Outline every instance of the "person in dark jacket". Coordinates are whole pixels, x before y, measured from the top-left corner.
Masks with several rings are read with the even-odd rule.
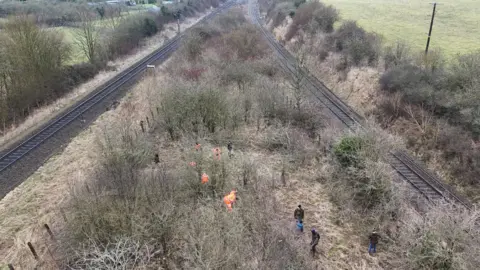
[[[369,239],[369,254],[376,253],[376,245],[377,245],[379,240],[381,237],[375,230],[370,234]]]
[[[233,145],[231,141],[229,141],[227,145],[228,153],[230,159],[233,154]]]
[[[316,246],[318,245],[320,238],[320,236],[318,232],[314,229],[311,230],[312,234],[312,239],[310,244],[311,246],[311,252],[313,257],[315,257],[316,253]]]
[[[301,207],[301,204],[300,206],[299,204],[297,209],[295,209],[294,214],[294,218],[298,220],[298,221],[302,221],[304,218],[304,211]]]

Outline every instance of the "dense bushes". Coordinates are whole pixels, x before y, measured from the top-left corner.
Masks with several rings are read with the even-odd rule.
[[[434,107],[437,102],[441,100],[443,94],[439,89],[435,87],[442,74],[434,73],[428,71],[412,64],[405,64],[403,65],[399,65],[388,70],[384,73],[380,79],[381,88],[392,93],[396,92],[400,92],[404,94],[406,99],[413,103],[429,105],[430,107]]]
[[[288,41],[296,35],[299,30],[301,30],[309,34],[314,34],[320,31],[327,33],[332,32],[334,23],[339,19],[338,11],[331,6],[327,6],[322,3],[316,1],[312,1],[300,5],[298,9],[295,12],[292,23],[289,27],[288,31],[285,35],[285,39]]]
[[[235,30],[224,36],[224,42],[227,48],[228,48],[241,59],[244,60],[256,58],[261,58],[265,56],[268,46],[264,41],[259,34],[258,30],[253,26],[243,26]]]
[[[273,19],[272,20],[272,27],[276,27],[280,25],[285,19],[287,16],[295,13],[296,8],[292,2],[288,1],[285,2],[282,2],[275,5],[274,9],[270,11],[267,15],[268,16]]]
[[[1,82],[0,87],[2,110],[1,120],[5,123],[28,115],[33,107],[37,107],[46,101],[54,97],[57,97],[65,91],[61,76],[63,65],[69,56],[70,48],[63,40],[61,36],[49,31],[38,28],[33,22],[26,17],[20,17],[6,23],[3,35],[0,37],[3,41],[3,45],[0,49],[1,66],[0,73]]]
[[[182,9],[192,10],[197,6],[208,7],[212,5],[217,6],[219,1],[213,0],[194,1],[188,5],[179,3],[171,7],[172,13],[167,9],[163,9],[165,14],[149,15],[143,14],[127,17],[121,16],[122,7],[100,8],[96,9],[88,6],[64,2],[60,3],[54,2],[40,6],[35,3],[25,2],[7,3],[0,8],[0,12],[4,14],[25,14],[18,17],[13,17],[1,26],[5,29],[0,34],[0,109],[0,118],[3,123],[2,130],[12,123],[15,124],[30,114],[32,110],[54,100],[70,90],[74,86],[94,77],[100,70],[106,66],[107,61],[129,53],[142,42],[144,38],[152,36],[162,29],[163,24],[173,20],[172,12]],[[90,62],[68,66],[64,65],[71,56],[70,46],[63,41],[63,36],[58,32],[51,29],[39,28],[36,24],[58,25],[64,22],[75,22],[74,42]],[[98,20],[107,19],[108,27],[99,26]],[[60,19],[61,23],[51,21]],[[190,14],[184,12],[183,16]]]
[[[150,106],[152,116],[148,131],[142,133],[130,114],[119,112],[118,120],[109,122],[101,135],[95,152],[97,156],[95,174],[83,184],[76,187],[67,216],[67,228],[59,239],[66,264],[72,268],[104,269],[112,265],[121,265],[126,268],[185,269],[203,268],[208,269],[281,269],[286,267],[293,269],[310,269],[310,260],[306,260],[308,254],[298,247],[293,235],[277,216],[279,204],[271,187],[270,175],[257,173],[255,161],[251,155],[245,155],[249,142],[241,133],[255,126],[254,116],[263,117],[260,106],[275,107],[283,94],[271,77],[254,76],[250,84],[258,85],[240,90],[218,80],[223,60],[215,53],[219,46],[227,46],[220,42],[203,44],[204,55],[194,63],[190,62],[184,54],[178,54],[166,70],[173,72],[197,69],[209,65],[204,74],[196,81],[179,80],[175,75],[162,80],[162,85],[153,83],[151,91],[145,97]],[[289,162],[299,162],[292,154],[308,152],[302,146],[304,134],[288,127],[288,122],[284,128],[289,134],[282,134],[281,143],[287,145]],[[238,147],[235,158],[216,160],[208,149],[232,139]],[[222,203],[222,196],[236,188],[239,195],[232,211],[226,211]],[[266,62],[262,59],[238,59],[232,59],[246,65],[255,61]],[[202,185],[199,178],[204,171],[209,175],[209,182]],[[202,145],[198,152],[193,149],[193,139],[199,139]],[[154,153],[160,153],[160,163],[153,164]],[[274,96],[267,105],[261,95]],[[242,123],[250,124],[246,129],[236,130]],[[187,165],[194,160],[194,166]],[[153,142],[163,144],[153,146]],[[153,82],[157,79],[148,78]]]
[[[478,124],[477,107],[480,97],[475,90],[480,84],[478,78],[480,75],[480,53],[476,52],[468,55],[460,56],[448,67],[443,67],[441,61],[433,59],[406,62],[391,66],[380,78],[380,84],[383,90],[391,92],[398,92],[404,94],[404,101],[418,105],[425,105],[433,111],[437,115],[445,118],[452,123],[464,126],[476,136],[480,135],[480,125]],[[408,59],[416,59],[413,57],[405,57]]]
[[[223,127],[228,123],[229,115],[227,102],[224,92],[211,89],[195,89],[192,91],[185,89],[178,89],[170,92],[161,103],[161,110],[164,115],[162,126],[164,126],[166,130],[169,134],[171,139],[178,139],[182,133],[197,133],[202,130],[206,130],[211,133],[215,132],[218,128]]]
[[[347,167],[351,166],[358,167],[360,160],[359,152],[364,145],[363,140],[359,137],[343,137],[334,147],[334,153],[337,159],[342,166]]]
[[[124,55],[128,53],[133,49],[137,47],[142,40],[147,37],[154,35],[158,30],[157,26],[155,22],[152,17],[147,15],[148,16],[139,16],[132,18],[127,19],[121,23],[113,33],[108,45],[109,54],[111,58],[115,58],[119,56]]]
[[[380,38],[375,34],[366,32],[363,28],[359,27],[355,21],[346,21],[333,33],[327,37],[327,41],[331,50],[342,53],[346,62],[346,67],[351,66],[359,66],[363,64],[373,65],[377,63],[379,57],[380,47]]]
[[[345,192],[352,196],[352,202],[356,208],[371,210],[378,207],[382,208],[392,200],[391,172],[387,169],[387,165],[381,162],[384,149],[379,149],[387,146],[377,146],[386,143],[380,139],[371,136],[375,136],[372,132],[368,133],[361,133],[351,136],[343,136],[333,147],[333,153],[340,165],[336,174],[341,183],[334,189],[341,188],[345,188]],[[378,145],[372,148],[376,144]]]

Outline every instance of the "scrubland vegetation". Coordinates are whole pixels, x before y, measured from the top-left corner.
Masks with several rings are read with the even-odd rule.
[[[71,190],[58,207],[65,209],[65,220],[56,231],[56,241],[48,250],[55,262],[42,258],[37,264],[45,269],[54,264],[75,269],[115,269],[120,266],[127,269],[316,269],[320,266],[329,269],[366,267],[380,269],[474,269],[479,263],[480,232],[475,223],[478,219],[478,211],[468,211],[448,205],[429,206],[402,182],[394,181],[394,173],[382,158],[389,149],[402,146],[402,142],[371,123],[364,131],[348,132],[332,128],[320,112],[315,99],[305,92],[279,70],[259,32],[245,21],[238,9],[220,17],[210,24],[200,26],[191,30],[181,49],[174,55],[165,70],[147,76],[137,89],[114,110],[107,113],[111,117],[95,127],[93,133],[95,137],[90,171],[71,182]],[[299,203],[306,207],[306,234],[298,235],[291,228],[293,210]],[[20,253],[9,252],[7,259],[17,267],[30,269],[35,263],[26,249]],[[382,235],[377,257],[366,256],[368,234],[375,227]],[[314,225],[321,233],[318,258],[311,258],[308,251],[309,231]],[[238,199],[231,212],[226,209],[221,199],[233,189],[237,189]],[[211,149],[218,146],[224,151],[229,140],[234,144],[233,157],[229,158],[225,150],[219,160],[215,159]],[[202,184],[200,175],[205,172],[209,175],[209,183]],[[283,201],[287,194],[295,195],[295,201]],[[7,213],[0,212],[1,220],[11,220]],[[201,150],[195,151],[195,142],[201,143]],[[154,162],[155,154],[159,154],[158,164]],[[140,120],[144,123],[144,133],[140,125]],[[43,246],[40,240],[33,245]]]
[[[346,20],[339,21],[338,11],[334,7],[318,2],[299,3],[292,1],[262,1],[262,8],[267,14],[272,28],[283,29],[282,42],[288,41],[287,46],[294,53],[305,52],[307,66],[322,79],[327,79],[326,73],[333,77],[329,85],[366,117],[374,117],[381,126],[404,137],[408,149],[436,170],[440,169],[443,178],[475,202],[479,199],[477,169],[480,159],[477,143],[479,135],[477,97],[480,51],[447,58],[439,50],[431,49],[426,57],[422,51],[413,50],[406,42],[398,42],[393,45],[383,45],[384,39],[377,34],[366,31],[355,22]],[[285,25],[284,19],[290,15],[291,24]],[[318,27],[320,18],[326,26]],[[361,88],[374,90],[363,93]],[[373,79],[374,75],[378,80]]]
[[[265,44],[256,29],[247,24],[239,12],[223,16],[211,24],[192,29],[179,54],[172,59],[168,68],[171,77],[162,82],[162,86],[150,85],[144,110],[149,118],[146,132],[142,133],[137,121],[133,121],[130,117],[119,117],[118,122],[109,124],[98,140],[98,167],[84,185],[76,187],[68,209],[67,222],[62,240],[65,261],[70,267],[86,269],[95,268],[105,269],[119,264],[127,268],[159,267],[164,268],[222,269],[229,268],[270,269],[307,267],[311,263],[306,259],[308,254],[299,253],[293,235],[275,213],[278,206],[272,188],[281,182],[264,173],[251,155],[252,147],[261,149],[265,152],[280,153],[281,161],[276,166],[285,163],[283,170],[292,170],[294,165],[301,165],[312,160],[315,151],[312,146],[307,152],[303,143],[310,140],[303,127],[314,133],[321,122],[307,102],[300,108],[293,108],[285,101],[290,89],[285,84],[282,75],[274,68]],[[235,156],[230,160],[225,152],[221,160],[214,160],[210,148],[225,145],[229,139],[235,144]],[[239,199],[232,212],[227,212],[222,202],[223,195],[237,188]],[[209,182],[201,185],[200,176],[205,171],[209,176]],[[136,109],[127,103],[124,108],[126,116]],[[153,164],[154,153],[160,153],[160,164]],[[194,141],[202,143],[202,150],[194,151]],[[277,170],[278,178],[283,167],[269,169]],[[192,161],[197,164],[193,167],[188,164]],[[254,138],[262,140],[249,141]]]
[[[70,91],[76,86],[91,79],[102,70],[109,68],[107,63],[130,53],[141,44],[144,39],[152,36],[163,29],[165,24],[174,20],[174,14],[180,11],[184,17],[192,16],[197,12],[202,12],[211,7],[217,7],[221,1],[212,0],[178,3],[168,7],[162,6],[160,14],[141,13],[137,12],[126,16],[121,6],[89,6],[79,3],[55,2],[44,4],[40,2],[2,2],[2,16],[9,16],[2,23],[0,34],[0,108],[1,130],[5,132],[9,128],[20,123],[36,109],[49,104]],[[72,64],[72,59],[84,60],[84,62]],[[48,28],[44,26],[61,26],[70,27]]]

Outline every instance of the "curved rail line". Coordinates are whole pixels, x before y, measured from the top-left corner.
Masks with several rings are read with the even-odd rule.
[[[426,169],[417,161],[404,152],[397,150],[392,150],[386,158],[386,159],[401,177],[408,182],[430,201],[434,201],[446,199],[456,201],[470,210],[472,204],[466,199],[456,194],[454,190],[443,183],[437,176]],[[302,67],[300,70],[305,75],[306,81],[305,87],[331,112],[332,116],[336,117],[347,127],[353,130],[358,128],[362,128],[363,118],[345,103],[321,82],[306,69]],[[299,71],[296,66],[296,60],[273,36],[270,32],[266,30],[260,17],[258,5],[255,1],[249,0],[248,9],[250,16],[254,21],[270,45],[277,53],[279,62],[289,73],[294,74]]]
[[[173,38],[160,48],[150,54],[113,78],[101,86],[95,91],[77,104],[67,112],[48,123],[47,125],[25,140],[17,146],[0,157],[0,173],[5,170],[10,166],[21,159],[37,147],[70,123],[75,120],[92,107],[117,90],[122,86],[134,78],[140,73],[145,70],[148,64],[154,63],[160,60],[164,60],[180,46],[181,39],[185,34],[185,32],[178,35]],[[236,1],[228,1],[197,22],[196,25],[204,22],[235,5]]]

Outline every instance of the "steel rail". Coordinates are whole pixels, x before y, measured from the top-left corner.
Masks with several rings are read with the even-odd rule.
[[[180,42],[185,33],[181,33],[170,40],[160,48],[151,53],[111,79],[66,112],[50,122],[18,145],[0,157],[0,173],[6,170],[7,168],[21,159],[73,121],[77,119],[88,110],[108,96],[133,79],[140,73],[146,69],[147,65],[165,59],[180,46]],[[197,22],[195,26],[212,18],[221,12],[226,10],[237,3],[234,1],[228,1]]]
[[[452,188],[445,184],[436,176],[425,168],[403,151],[391,150],[386,159],[399,175],[408,182],[424,196],[431,201],[435,201],[443,199],[453,200],[470,209],[472,204],[466,199],[458,195]],[[354,130],[358,128],[362,128],[363,118],[345,103],[306,69],[302,67],[300,69],[306,76],[307,86],[314,96],[321,101],[326,108],[348,128]],[[254,3],[250,0],[248,11],[269,44],[277,53],[280,64],[288,71],[293,74],[299,71],[295,66],[296,59],[275,39],[271,33],[264,28],[260,18],[258,4]]]

